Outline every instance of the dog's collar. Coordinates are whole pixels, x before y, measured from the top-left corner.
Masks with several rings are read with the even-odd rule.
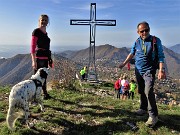
[[[34,82],[36,86],[36,89],[38,87],[42,87],[42,82],[36,79],[29,79],[33,81],[34,81]]]

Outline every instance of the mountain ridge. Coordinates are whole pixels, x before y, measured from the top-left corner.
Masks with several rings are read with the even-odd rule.
[[[118,48],[111,45],[106,45],[108,44],[104,45],[96,46],[95,52],[96,50],[96,57],[95,55],[96,61],[96,63],[98,59],[104,60],[104,65],[109,65],[113,64],[116,65],[120,62],[124,61],[129,53],[130,52],[130,48],[122,47],[123,48]],[[163,47],[163,48],[165,56],[165,65],[166,69],[170,76],[174,77],[175,78],[180,78],[180,54],[176,53],[173,51],[169,49],[164,46]],[[77,62],[87,61],[83,63],[87,64],[89,62],[87,62],[88,60],[89,48],[87,48],[82,50],[77,51],[73,51],[73,53],[71,54],[65,55],[65,52],[60,53],[61,55]],[[103,63],[102,60],[101,62]],[[115,62],[112,62],[113,61]]]
[[[31,59],[30,54],[19,54],[11,58],[5,59],[0,59],[0,84],[14,84],[28,78],[33,74],[33,70],[31,64]],[[130,52],[130,48],[122,47],[123,48],[118,48],[111,45],[104,45],[96,46],[95,50],[96,52],[96,57],[95,55],[97,65],[101,64],[102,66],[117,67],[118,67],[118,63],[123,61],[129,53]],[[166,63],[167,69],[168,72],[171,77],[179,79],[180,77],[180,54],[176,53],[175,53],[171,50],[163,46],[166,59]],[[89,48],[88,48],[76,51],[65,51],[58,54],[62,56],[60,57],[65,57],[69,59],[69,62],[74,61],[80,63],[82,63],[82,65],[87,64],[89,59]]]
[[[175,52],[176,53],[180,54],[180,44],[175,44],[177,45],[174,45],[168,48],[171,50]]]

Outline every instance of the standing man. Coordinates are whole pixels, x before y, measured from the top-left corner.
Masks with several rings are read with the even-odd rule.
[[[140,109],[136,112],[138,115],[142,115],[148,112],[149,113],[149,117],[145,125],[151,127],[155,126],[155,125],[158,121],[158,111],[155,99],[154,90],[153,86],[154,88],[155,76],[157,67],[154,65],[156,64],[155,59],[155,54],[157,55],[158,61],[157,63],[159,63],[158,79],[164,79],[165,77],[165,73],[163,65],[164,61],[164,55],[162,46],[161,41],[160,39],[151,35],[150,34],[150,28],[148,23],[146,22],[140,22],[137,26],[137,32],[140,36],[133,45],[130,53],[127,57],[124,62],[119,65],[119,68],[123,68],[135,55],[135,73],[137,81],[138,86],[138,90],[140,94],[140,101],[141,101],[140,105]],[[157,39],[156,40],[156,44],[155,45],[157,49],[154,50],[153,45],[153,38]],[[157,51],[157,53],[154,52]]]

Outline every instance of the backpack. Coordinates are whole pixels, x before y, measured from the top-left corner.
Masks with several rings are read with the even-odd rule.
[[[152,63],[153,69],[156,69],[154,70],[159,69],[159,62],[158,53],[157,40],[155,36],[152,36],[152,40],[151,44],[152,48]]]
[[[117,90],[119,90],[120,87],[119,80],[117,80],[114,85],[114,88]]]
[[[126,81],[124,85],[124,90],[129,90],[129,85]]]

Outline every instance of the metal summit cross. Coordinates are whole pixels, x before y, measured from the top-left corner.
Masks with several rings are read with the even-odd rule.
[[[107,26],[116,26],[116,20],[96,20],[96,3],[91,3],[90,12],[90,19],[88,20],[80,19],[82,20],[72,19],[70,21],[70,25],[90,25],[90,40],[89,55],[88,72],[88,79],[93,81],[97,81],[97,77],[95,61],[95,35],[96,25]]]

